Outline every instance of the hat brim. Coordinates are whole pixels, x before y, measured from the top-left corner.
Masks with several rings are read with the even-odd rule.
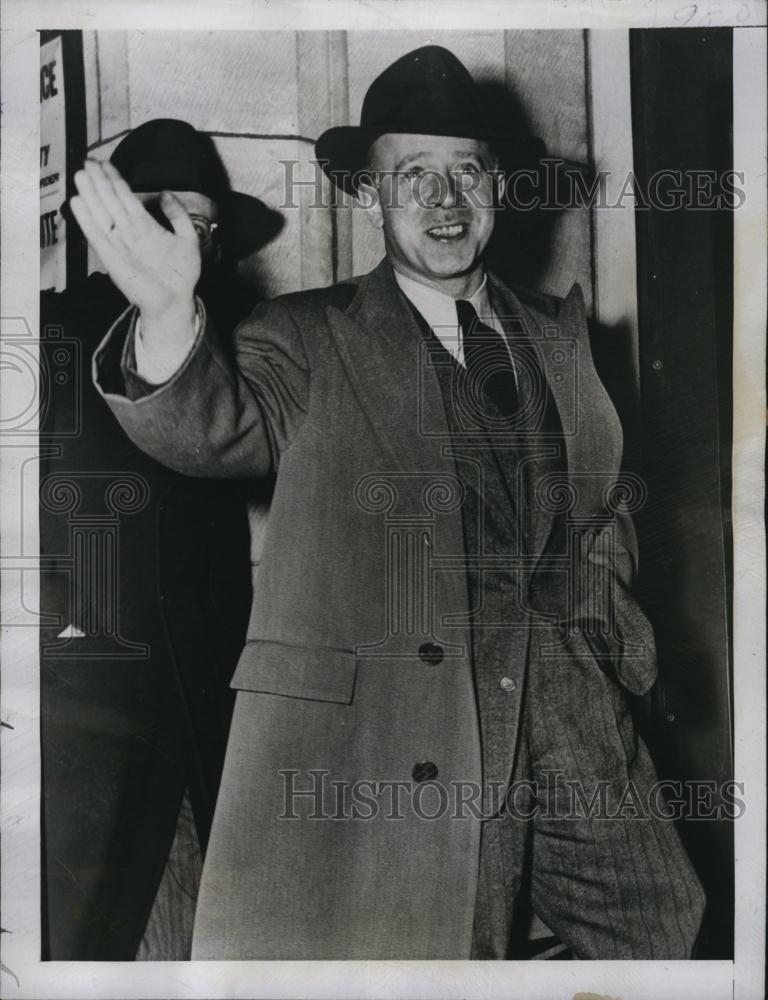
[[[325,131],[316,141],[315,150],[317,160],[331,181],[350,195],[356,195],[360,181],[364,179],[368,152],[373,142],[381,136],[389,133],[442,135],[442,133],[430,133],[428,129],[411,132],[400,127],[369,129],[359,126],[336,126]],[[490,130],[480,132],[475,130],[459,137],[474,139],[491,143],[499,152],[505,169],[518,169],[535,166],[546,153],[546,146],[540,138],[533,136],[511,136],[505,132]]]
[[[228,253],[237,260],[241,259],[261,249],[273,240],[283,228],[285,220],[281,214],[268,206],[256,197],[243,193],[229,190],[219,195],[217,200],[223,243]]]
[[[286,222],[281,213],[269,207],[258,198],[239,192],[229,190],[217,195],[216,201],[219,211],[222,245],[227,255],[234,260],[240,260],[268,245],[281,232]],[[67,223],[76,224],[68,200],[62,203],[60,210]]]

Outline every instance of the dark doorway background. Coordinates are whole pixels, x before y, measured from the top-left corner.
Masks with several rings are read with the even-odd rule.
[[[641,413],[638,433],[628,463],[643,474],[648,486],[648,502],[637,523],[640,534],[640,596],[654,624],[659,652],[660,679],[653,693],[651,739],[661,777],[717,785],[710,804],[715,809],[722,804],[719,789],[732,778],[731,645],[732,543],[730,523],[732,400],[733,215],[731,209],[696,211],[640,209],[636,212]],[[732,169],[732,30],[631,30],[630,38],[635,174],[642,191],[656,170],[723,171]],[[727,818],[683,822],[681,833],[707,893],[708,905],[697,958],[733,958],[733,829]]]

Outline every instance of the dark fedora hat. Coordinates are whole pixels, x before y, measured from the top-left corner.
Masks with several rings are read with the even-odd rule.
[[[265,245],[281,230],[283,222],[281,215],[253,196],[232,191],[224,166],[210,136],[200,132],[187,122],[175,119],[152,119],[138,126],[125,136],[109,158],[135,193],[142,193],[166,190],[196,192],[211,198],[218,206],[222,237],[229,253],[238,260]]]
[[[511,132],[492,119],[481,89],[461,61],[443,46],[428,45],[405,54],[384,70],[369,87],[362,106],[360,125],[333,127],[324,132],[316,142],[316,156],[328,176],[346,191],[353,193],[357,186],[356,176],[364,169],[369,148],[379,136],[389,133],[399,133],[462,137],[488,141],[503,148],[506,168],[533,165],[545,154],[545,147],[541,140],[533,136]]]

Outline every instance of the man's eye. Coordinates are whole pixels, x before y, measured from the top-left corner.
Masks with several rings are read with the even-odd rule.
[[[458,173],[464,173],[477,174],[481,172],[481,168],[476,164],[471,162],[469,163],[461,164],[458,168]]]
[[[423,167],[415,165],[408,168],[403,172],[405,177],[409,179],[412,179],[423,173]]]

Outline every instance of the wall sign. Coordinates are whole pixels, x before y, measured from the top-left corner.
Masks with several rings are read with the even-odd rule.
[[[66,197],[67,144],[66,135],[63,44],[61,36],[41,44],[40,89],[40,223],[41,289],[63,290],[66,285],[66,225],[61,209]]]

